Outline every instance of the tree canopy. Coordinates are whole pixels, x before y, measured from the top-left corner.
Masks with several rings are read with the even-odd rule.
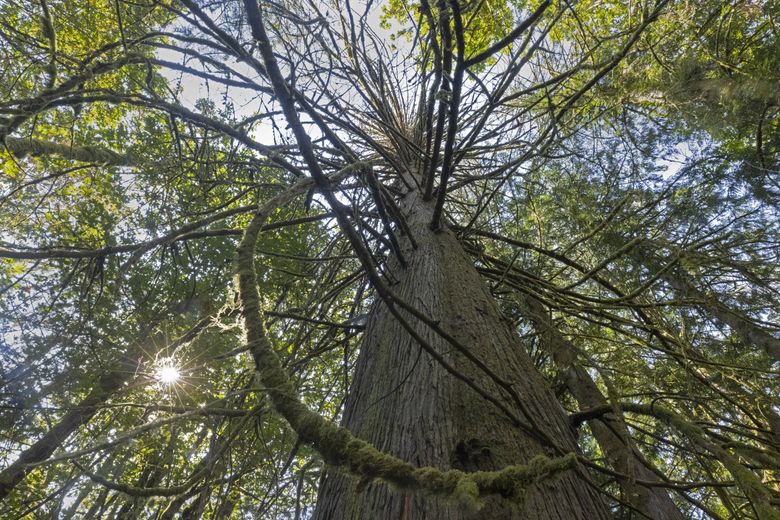
[[[4,0],[0,10],[0,518],[311,518],[326,469],[351,475],[357,495],[374,482],[480,509],[487,499],[523,501],[526,488],[574,471],[589,483],[615,518],[780,518],[780,90],[780,2],[762,1],[461,0],[362,2],[338,0]],[[505,406],[523,385],[490,372],[491,360],[471,355],[422,300],[403,298],[394,290],[418,235],[405,203],[413,190],[431,205],[423,223],[437,234],[452,231],[538,372],[566,412],[578,449],[559,449],[492,471],[476,471],[464,463],[422,468],[338,427],[355,374],[367,320],[381,302],[419,343],[415,363],[447,364],[447,353],[424,341],[427,333],[438,337],[465,360],[446,369],[525,434],[545,439],[525,409]],[[482,372],[490,387],[466,374]],[[461,448],[482,454],[478,443]]]

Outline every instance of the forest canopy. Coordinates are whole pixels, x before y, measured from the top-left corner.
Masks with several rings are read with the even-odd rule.
[[[0,2],[0,518],[572,519],[780,519],[780,1],[595,0],[4,0]]]

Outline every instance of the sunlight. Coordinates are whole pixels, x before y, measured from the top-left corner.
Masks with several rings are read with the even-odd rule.
[[[181,374],[171,358],[166,358],[158,360],[155,375],[156,379],[163,385],[170,385],[175,383],[181,378]]]

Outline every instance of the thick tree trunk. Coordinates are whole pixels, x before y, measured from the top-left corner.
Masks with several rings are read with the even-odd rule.
[[[424,352],[383,303],[375,305],[367,325],[350,394],[346,404],[343,424],[358,436],[372,443],[379,449],[420,466],[426,465],[470,471],[499,469],[510,464],[526,463],[537,454],[555,455],[578,450],[564,412],[522,348],[516,334],[503,319],[487,289],[453,233],[445,228],[438,232],[430,231],[431,208],[414,192],[408,195],[403,208],[418,247],[414,249],[404,240],[405,268],[396,267],[391,275],[398,281],[392,288],[399,297],[424,312],[502,379],[510,382],[519,398],[520,406],[489,377],[449,343],[418,321],[408,318],[418,332],[452,366],[536,428],[558,448],[558,452],[514,424],[506,414]],[[420,495],[406,495],[379,483],[359,484],[339,472],[330,472],[321,488],[315,519],[498,519],[502,518],[547,519],[597,519],[609,517],[603,504],[581,468],[530,486],[521,504],[498,497],[490,498],[479,512],[470,511],[463,506]],[[526,408],[529,418],[519,408]]]
[[[652,482],[660,482],[659,478],[650,468],[649,464],[633,444],[626,425],[623,420],[616,416],[604,415],[589,422],[590,428],[599,446],[614,470],[628,477],[618,480],[627,502],[644,516],[653,519],[683,520],[683,516],[664,488],[660,487],[649,487],[638,484],[637,480]],[[561,372],[567,389],[577,401],[581,410],[593,409],[609,405],[607,400],[588,372],[576,362],[576,349],[558,330],[540,302],[531,296],[524,299],[531,318],[541,338],[542,348],[550,354]]]

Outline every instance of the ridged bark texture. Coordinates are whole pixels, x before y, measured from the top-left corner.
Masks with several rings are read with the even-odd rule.
[[[367,325],[343,419],[344,426],[379,449],[420,466],[427,465],[471,471],[500,469],[511,464],[526,463],[536,454],[561,455],[510,422],[506,415],[427,355],[383,304],[375,305]],[[427,314],[503,379],[510,381],[532,420],[559,448],[570,452],[578,449],[564,412],[527,356],[513,330],[503,319],[488,290],[452,232],[445,228],[436,233],[429,229],[432,207],[418,200],[417,192],[412,192],[402,206],[418,247],[413,250],[404,239],[406,268],[394,267],[392,275],[398,282],[391,287],[400,298]],[[597,492],[586,481],[581,471],[566,471],[562,476],[530,485],[522,504],[496,496],[488,499],[479,511],[468,510],[465,506],[416,494],[404,494],[379,483],[362,484],[336,471],[329,472],[321,488],[315,518],[319,520],[363,519],[441,520],[522,518],[527,519],[594,519],[609,518]],[[495,396],[522,418],[518,405],[474,364],[423,324],[409,317],[416,330],[458,371]]]

